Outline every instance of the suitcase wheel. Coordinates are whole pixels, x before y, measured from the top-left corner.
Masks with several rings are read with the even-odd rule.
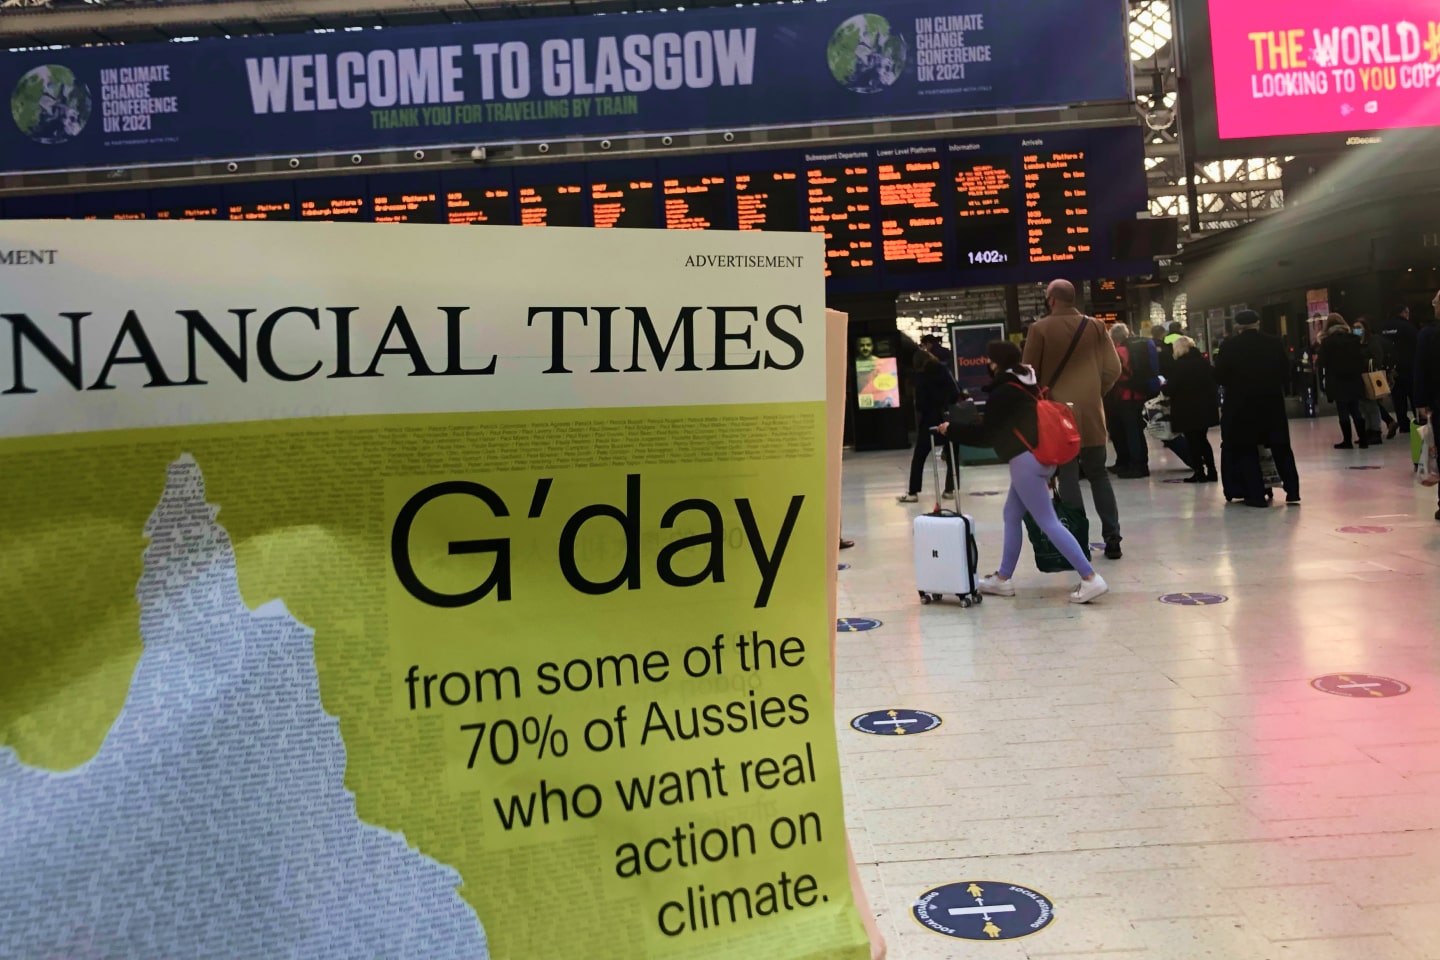
[[[976,591],[972,596],[973,603],[976,605],[980,605],[983,601],[983,596],[980,592]]]
[[[922,591],[919,595],[922,605],[928,605],[932,603],[934,598],[930,595]]]
[[[969,596],[959,595],[959,600],[962,608],[968,608],[972,607],[974,602]]]

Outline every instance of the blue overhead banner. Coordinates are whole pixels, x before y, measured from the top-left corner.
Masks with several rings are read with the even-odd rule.
[[[14,172],[418,147],[487,144],[831,123],[887,117],[954,114],[1131,99],[1124,1],[1114,0],[831,0],[822,4],[747,6],[660,14],[519,20],[444,26],[51,50],[5,55],[0,80],[11,92],[11,123],[0,122],[0,171]]]

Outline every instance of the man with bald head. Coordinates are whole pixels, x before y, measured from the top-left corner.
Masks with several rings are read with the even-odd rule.
[[[1050,388],[1050,398],[1073,406],[1081,433],[1081,452],[1076,460],[1059,468],[1058,475],[1061,499],[1072,505],[1084,508],[1079,475],[1083,467],[1101,522],[1106,558],[1119,559],[1122,555],[1118,507],[1107,469],[1107,431],[1103,399],[1122,375],[1122,364],[1103,323],[1079,312],[1075,286],[1067,280],[1054,280],[1046,290],[1046,304],[1050,314],[1033,325],[1025,346],[1024,362],[1035,370],[1038,384]]]

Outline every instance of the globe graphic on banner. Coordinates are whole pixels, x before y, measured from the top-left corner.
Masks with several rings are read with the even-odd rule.
[[[20,78],[12,94],[11,102],[12,116],[20,131],[38,144],[62,144],[81,134],[91,116],[92,100],[88,87],[79,81],[68,67],[53,64],[33,68]]]
[[[844,21],[833,34],[827,49],[828,64],[833,75],[838,82],[853,92],[867,94],[883,91],[897,81],[907,65],[908,47],[905,38],[899,33],[893,31],[887,19],[877,14],[859,14]]]

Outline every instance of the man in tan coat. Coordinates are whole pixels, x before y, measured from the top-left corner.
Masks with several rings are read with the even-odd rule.
[[[1096,509],[1100,517],[1107,559],[1121,558],[1121,535],[1118,508],[1107,468],[1107,433],[1103,399],[1122,375],[1122,364],[1103,323],[1079,313],[1075,288],[1069,281],[1057,280],[1050,284],[1045,297],[1049,315],[1033,324],[1024,348],[1024,362],[1035,369],[1039,385],[1049,386],[1051,399],[1072,405],[1081,430],[1081,452],[1076,460],[1058,468],[1060,496],[1066,503],[1084,508],[1079,479],[1082,467],[1089,482]],[[1064,360],[1074,342],[1074,350],[1068,361]]]

